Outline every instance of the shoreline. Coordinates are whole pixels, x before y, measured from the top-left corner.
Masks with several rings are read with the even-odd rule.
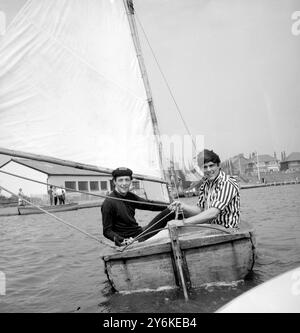
[[[300,184],[300,181],[295,181],[296,180],[292,181],[288,181],[272,182],[268,183],[252,184],[240,184],[240,189],[247,189],[263,187],[275,186],[292,185]]]

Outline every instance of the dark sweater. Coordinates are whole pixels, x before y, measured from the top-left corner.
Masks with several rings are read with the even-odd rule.
[[[161,206],[155,205],[150,205],[150,203],[155,203],[152,201],[146,200],[130,192],[129,191],[124,197],[115,190],[109,194],[109,197],[115,198],[119,198],[136,201],[134,202],[128,202],[107,198],[105,199],[101,208],[102,215],[103,231],[103,235],[110,240],[114,241],[114,236],[120,236],[124,238],[135,237],[142,232],[143,228],[137,224],[135,217],[135,209],[147,210],[154,211],[161,211],[165,209],[168,205],[162,203]]]

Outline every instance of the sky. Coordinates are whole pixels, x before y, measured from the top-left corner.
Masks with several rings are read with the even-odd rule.
[[[204,136],[204,147],[215,150],[223,160],[242,152],[246,157],[252,152],[272,155],[275,151],[280,158],[280,151],[285,151],[287,155],[295,151],[300,151],[299,139],[300,135],[300,34],[294,33],[297,28],[297,20],[292,19],[293,12],[300,11],[300,0],[221,0],[135,0],[136,18],[144,57],[151,87],[161,134],[174,135],[185,135],[187,132],[146,41],[146,36],[161,68],[190,133],[195,136]],[[5,12],[8,25],[26,0],[0,0],[0,10]],[[0,163],[5,159],[0,156]]]
[[[260,154],[271,154],[275,151],[279,157],[282,150],[288,153],[300,150],[300,35],[292,35],[292,26],[298,23],[290,18],[295,11],[300,11],[300,1],[258,0],[247,1],[235,0],[212,1],[192,0],[136,0],[135,5],[138,23],[142,27],[169,85],[190,132],[194,135],[204,135],[204,143],[206,147],[218,152],[223,159],[244,152],[246,157],[251,152],[256,151]],[[143,50],[160,126],[161,133],[186,133],[175,106],[156,66],[144,36],[141,31],[140,36],[144,46]]]

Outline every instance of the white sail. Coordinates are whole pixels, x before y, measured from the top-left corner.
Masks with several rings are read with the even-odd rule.
[[[131,167],[136,173],[162,178],[158,149],[144,86],[123,0],[29,0],[16,16],[1,39],[0,50],[0,147],[55,157],[110,168],[121,166]]]

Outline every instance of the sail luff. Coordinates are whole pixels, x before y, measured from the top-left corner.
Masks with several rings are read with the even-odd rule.
[[[143,81],[145,88],[148,103],[155,137],[158,149],[159,158],[159,162],[162,173],[162,177],[167,180],[166,171],[163,166],[163,161],[162,144],[160,138],[160,133],[156,114],[154,106],[152,94],[150,85],[143,57],[136,24],[134,16],[134,8],[132,0],[123,0],[128,19],[130,29],[138,61],[140,68]]]

